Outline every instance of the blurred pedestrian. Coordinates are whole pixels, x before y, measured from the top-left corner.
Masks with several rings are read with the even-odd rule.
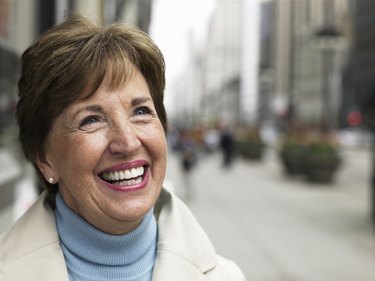
[[[222,152],[223,160],[223,167],[227,167],[231,166],[233,159],[235,146],[234,137],[229,127],[224,127],[221,132],[220,141],[220,147]]]
[[[192,175],[194,169],[197,164],[197,160],[198,160],[196,152],[196,146],[192,138],[186,133],[182,133],[180,143],[180,164],[182,172],[182,177],[183,183],[185,190],[185,199],[188,201],[192,199],[195,191],[193,181],[193,173]]]
[[[165,81],[163,56],[148,35],[131,26],[116,23],[103,28],[86,18],[76,15],[69,18],[43,35],[23,53],[17,112],[20,139],[26,158],[32,162],[42,183],[47,187],[37,201],[11,228],[0,237],[0,278],[7,281],[86,280],[218,280],[246,280],[236,264],[217,255],[209,239],[186,206],[174,194],[161,187],[165,176],[167,154],[166,133],[167,123],[163,100]]]
[[[220,136],[219,132],[215,129],[214,128],[210,128],[205,131],[203,137],[206,150],[208,153],[212,153],[218,150],[220,140]]]

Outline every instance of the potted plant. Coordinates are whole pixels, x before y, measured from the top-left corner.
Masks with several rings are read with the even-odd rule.
[[[255,160],[262,160],[265,144],[261,137],[258,129],[256,128],[251,128],[253,129],[249,129],[245,130],[238,135],[236,143],[238,153],[243,157],[246,159]]]
[[[291,134],[286,136],[285,136],[281,143],[280,147],[279,152],[280,159],[283,165],[285,173],[289,175],[296,175],[303,174],[305,170],[304,156],[306,149],[306,142],[303,135],[299,134]]]
[[[336,142],[331,138],[323,136],[319,138],[311,141],[306,148],[304,159],[306,168],[305,172],[308,180],[311,182],[327,183],[332,181],[336,172],[340,165],[341,161],[339,152],[339,148]]]

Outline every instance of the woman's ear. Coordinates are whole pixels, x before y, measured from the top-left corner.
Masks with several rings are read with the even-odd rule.
[[[36,163],[39,169],[43,175],[46,181],[52,184],[53,184],[57,183],[58,179],[58,176],[55,170],[53,165],[48,159],[45,155],[38,155],[36,161]]]

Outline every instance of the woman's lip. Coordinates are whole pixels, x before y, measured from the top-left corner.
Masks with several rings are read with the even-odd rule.
[[[118,171],[128,170],[134,168],[136,168],[142,166],[148,166],[148,162],[144,160],[138,160],[134,161],[125,163],[118,164],[106,169],[99,173],[99,174],[111,172]]]
[[[140,190],[145,188],[146,187],[149,180],[149,173],[150,173],[149,169],[146,169],[145,172],[144,176],[143,174],[143,179],[140,183],[128,186],[115,185],[110,183],[110,182],[105,181],[99,177],[99,180],[106,186],[110,189],[117,191],[126,192],[130,192]]]

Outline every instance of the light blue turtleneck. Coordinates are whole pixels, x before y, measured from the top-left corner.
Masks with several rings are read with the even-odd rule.
[[[152,277],[152,272],[156,257],[157,229],[156,221],[153,215],[153,210],[150,210],[142,221],[138,228],[128,234],[120,235],[111,235],[103,232],[97,229],[76,214],[66,205],[61,196],[57,193],[56,200],[56,215],[57,227],[60,238],[60,242],[66,261],[70,281],[105,281],[109,280],[114,281],[151,281]]]

